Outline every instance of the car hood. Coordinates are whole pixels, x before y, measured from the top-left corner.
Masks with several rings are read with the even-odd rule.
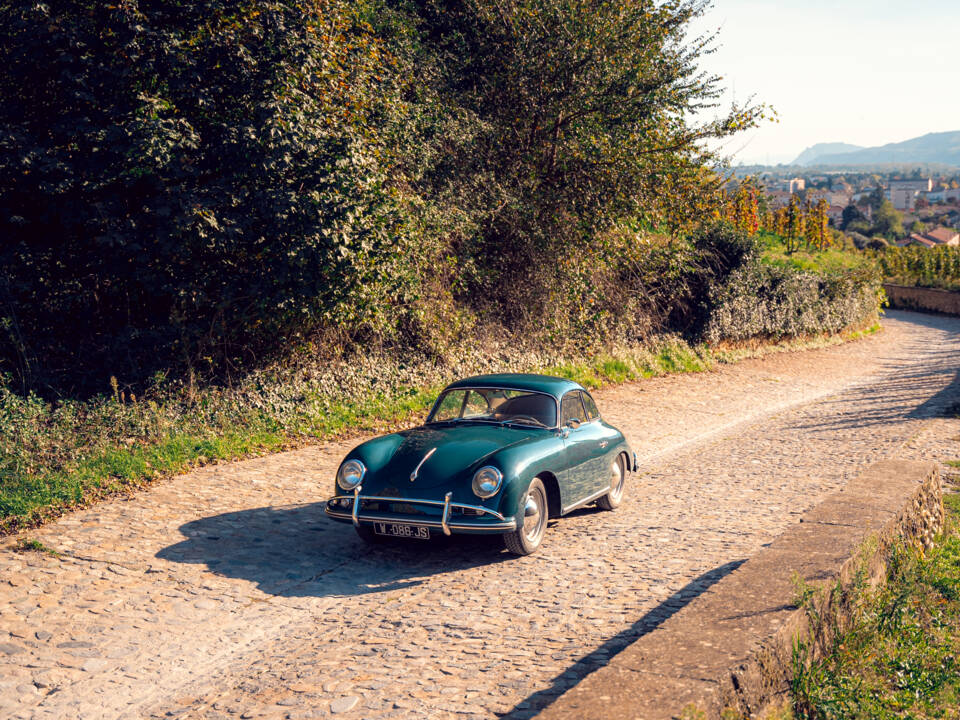
[[[409,488],[428,489],[447,484],[494,452],[543,435],[543,430],[529,429],[481,423],[443,424],[423,426],[371,441],[367,445],[379,444],[381,447],[369,447],[362,455],[377,456],[379,461],[368,465],[370,480],[379,485],[388,484],[399,489]],[[409,477],[419,467],[416,478],[412,482]]]

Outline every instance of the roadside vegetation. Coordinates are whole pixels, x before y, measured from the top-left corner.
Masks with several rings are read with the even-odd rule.
[[[566,373],[589,384],[706,367],[713,359],[703,347],[818,337],[871,326],[878,313],[877,275],[864,270],[776,265],[757,240],[758,228],[725,216],[723,161],[707,145],[758,124],[768,113],[762,105],[719,107],[720,79],[697,71],[711,41],[688,34],[707,4],[699,0],[599,4],[540,0],[446,2],[377,0],[124,2],[113,4],[76,0],[63,3],[10,2],[0,5],[0,236],[0,522],[6,529],[37,521],[47,513],[204,462],[278,450],[307,440],[390,426],[421,414],[438,386],[455,376],[497,368]]]
[[[0,387],[0,535],[33,526],[70,508],[130,490],[199,465],[273,452],[309,442],[396,429],[423,419],[440,389],[450,380],[476,373],[525,370],[569,378],[591,389],[670,374],[708,371],[717,365],[770,354],[823,347],[878,332],[878,323],[858,330],[779,340],[756,338],[747,343],[690,344],[675,336],[632,346],[610,346],[597,355],[563,356],[527,348],[488,346],[488,354],[471,353],[438,366],[432,359],[407,357],[402,363],[388,355],[362,355],[335,366],[287,365],[254,373],[235,386],[188,391],[181,385],[158,385],[148,390],[146,400],[122,391],[83,401],[50,403],[34,395],[24,397]]]
[[[900,549],[891,558],[887,584],[860,599],[853,629],[837,638],[832,651],[826,658],[797,674],[794,681],[795,717],[813,720],[846,720],[852,718],[957,718],[960,714],[960,494],[946,495],[947,520],[944,531],[933,549],[926,553]]]
[[[960,247],[945,247],[929,248],[914,246],[892,247],[876,252],[874,256],[882,269],[885,279],[892,283],[904,285],[925,287],[956,291],[960,290]]]

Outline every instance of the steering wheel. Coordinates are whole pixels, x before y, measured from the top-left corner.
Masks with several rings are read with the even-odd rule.
[[[531,421],[537,425],[544,427],[547,426],[542,422],[536,418],[528,415],[517,415],[505,420],[505,422],[515,422],[520,421],[527,420]]]

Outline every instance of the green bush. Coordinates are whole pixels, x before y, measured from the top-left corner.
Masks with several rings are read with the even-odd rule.
[[[861,326],[876,318],[879,308],[878,279],[874,272],[867,270],[836,275],[819,275],[783,266],[755,263],[734,272],[727,282],[713,287],[709,294],[710,313],[703,337],[709,341],[743,340],[755,337],[776,338],[838,332],[846,328]]]
[[[582,342],[663,322],[633,314],[614,288],[632,249],[614,241],[624,226],[690,225],[715,182],[702,138],[727,136],[754,123],[763,110],[749,107],[697,126],[689,111],[718,93],[718,79],[694,72],[706,45],[686,39],[686,27],[704,10],[700,0],[599,4],[539,0],[446,2],[385,0],[255,0],[240,5],[222,0],[38,3],[19,0],[0,5],[0,235],[0,325],[0,371],[12,374],[18,386],[51,396],[100,393],[111,375],[142,391],[156,371],[227,381],[313,342],[330,354],[353,342],[442,349],[476,321],[553,338],[575,336]]]

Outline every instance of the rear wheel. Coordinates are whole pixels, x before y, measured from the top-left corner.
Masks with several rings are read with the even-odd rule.
[[[618,455],[616,459],[610,468],[610,492],[597,501],[597,506],[604,510],[614,510],[620,505],[622,500],[624,489],[626,473],[625,464],[623,455]]]
[[[504,542],[508,551],[516,555],[529,555],[535,552],[541,544],[546,529],[549,516],[547,493],[542,481],[536,477],[531,483],[523,500],[520,504],[521,522],[516,530],[504,536]]]

